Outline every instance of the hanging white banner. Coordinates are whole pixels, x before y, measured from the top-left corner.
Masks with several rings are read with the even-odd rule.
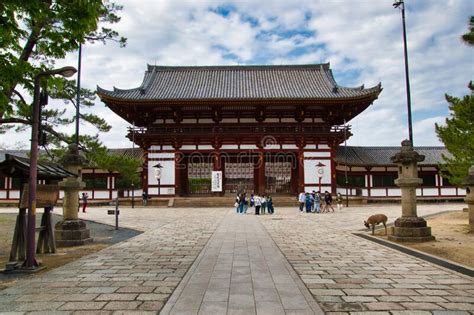
[[[222,171],[212,171],[211,190],[213,192],[222,192]]]

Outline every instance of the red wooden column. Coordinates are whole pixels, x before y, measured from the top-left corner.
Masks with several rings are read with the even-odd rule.
[[[189,179],[188,175],[189,159],[186,155],[184,158],[183,156],[183,164],[182,162],[183,167],[182,174],[182,191],[185,196],[189,195]]]
[[[144,152],[143,155],[143,161],[141,179],[142,177],[142,190],[146,192],[148,192],[148,161],[149,147],[148,145],[144,145],[142,148]]]
[[[297,183],[298,193],[303,191],[305,190],[304,183],[304,152],[303,148],[305,146],[302,145],[298,146],[297,169],[298,167]]]
[[[265,153],[263,148],[259,147],[258,151],[257,168],[257,186],[255,190],[256,190],[257,194],[262,195],[265,193],[265,185],[266,187],[265,178]]]
[[[331,176],[330,175],[331,181],[331,192],[334,196],[335,195],[337,191],[336,174],[336,164],[335,160],[336,154],[336,150],[337,144],[336,146],[335,144],[330,146],[330,154],[331,154],[330,158]]]
[[[175,139],[175,144],[174,142],[173,147],[175,150],[175,195],[180,196],[184,195],[183,194],[182,175],[184,170],[182,169],[186,167],[182,162],[183,162],[183,155],[181,151],[180,152],[181,144],[177,141]]]

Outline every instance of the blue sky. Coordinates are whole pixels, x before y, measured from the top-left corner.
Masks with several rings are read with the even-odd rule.
[[[114,86],[121,88],[132,88],[140,85],[147,64],[172,65],[267,64],[309,64],[330,62],[337,82],[344,86],[373,86],[381,82],[384,89],[379,98],[371,107],[350,122],[354,135],[347,143],[351,145],[398,145],[407,135],[407,122],[401,14],[399,10],[393,8],[391,0],[360,0],[350,1],[334,0],[254,1],[247,0],[231,1],[207,0],[121,0],[117,2],[124,6],[121,23],[113,27],[128,39],[128,46],[123,49],[112,43],[105,46],[86,44],[83,48],[83,75],[81,80],[86,87],[93,88],[97,85],[110,89]],[[449,113],[444,93],[460,96],[468,93],[467,84],[473,77],[473,49],[462,43],[459,36],[467,31],[468,18],[474,12],[471,0],[406,0],[408,37],[415,145],[440,145],[434,131],[434,122],[442,123]],[[113,126],[112,131],[99,137],[109,147],[126,147],[132,144],[125,138],[127,123],[108,109],[98,100],[94,112],[107,118]],[[57,65],[77,64],[77,55],[73,53]],[[84,125],[81,132],[96,133],[95,130]],[[15,146],[12,139],[0,143]]]

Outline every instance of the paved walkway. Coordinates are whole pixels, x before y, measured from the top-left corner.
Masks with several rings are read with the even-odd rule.
[[[258,220],[257,216],[239,215],[232,213],[227,216],[214,235],[194,268],[166,305],[161,314],[275,314],[322,314],[321,310],[311,297],[310,293],[286,261],[283,256]]]
[[[318,313],[319,309],[314,300],[328,314],[474,314],[474,279],[431,264],[355,236],[351,233],[363,228],[362,220],[371,214],[382,212],[387,214],[391,223],[401,213],[399,204],[351,208],[329,214],[301,214],[294,208],[277,208],[277,214],[270,216],[238,215],[227,209],[137,209],[121,208],[121,226],[142,230],[143,234],[31,279],[20,280],[17,284],[0,292],[0,314],[135,314],[177,313],[230,314]],[[462,204],[419,205],[419,215],[425,215],[447,210],[461,210]],[[106,208],[92,208],[82,217],[96,221],[113,224],[114,217],[106,214]]]

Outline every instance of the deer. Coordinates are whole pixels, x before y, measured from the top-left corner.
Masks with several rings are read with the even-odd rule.
[[[385,235],[387,235],[387,228],[386,224],[387,220],[387,216],[383,214],[376,214],[371,216],[366,220],[368,221],[364,221],[364,224],[369,230],[371,227],[372,231],[372,235],[374,235],[375,225],[379,225],[381,223],[384,225],[385,229]]]

